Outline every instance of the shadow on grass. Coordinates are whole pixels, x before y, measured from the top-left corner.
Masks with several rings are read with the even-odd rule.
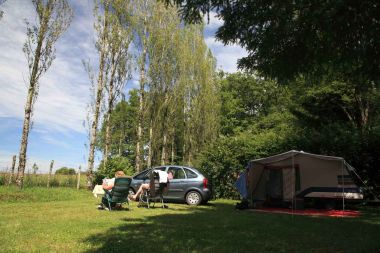
[[[379,223],[380,217],[373,223],[367,222],[374,217],[366,217],[355,219],[329,218],[321,217],[317,218],[274,214],[266,214],[235,210],[232,204],[217,203],[212,205],[200,208],[190,208],[182,213],[161,212],[155,216],[145,216],[140,219],[123,219],[123,224],[117,227],[89,237],[84,241],[91,249],[86,252],[380,252],[380,227]],[[153,208],[151,212],[156,212]]]

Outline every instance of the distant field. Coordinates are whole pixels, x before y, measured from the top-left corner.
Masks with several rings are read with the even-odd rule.
[[[71,187],[76,188],[77,186],[77,175],[58,175],[52,174],[51,177],[50,182],[50,186],[53,187]],[[45,187],[47,186],[48,178],[48,174],[25,174],[24,177],[24,187]],[[7,185],[9,181],[9,176],[11,176],[7,173],[0,173],[0,185]],[[85,174],[81,174],[80,181],[80,187],[82,188],[86,188],[86,176]]]
[[[234,210],[235,201],[225,200],[212,201],[208,206],[191,207],[184,204],[169,204],[169,209],[153,208],[155,209],[137,208],[136,203],[132,203],[130,210],[109,212],[96,210],[98,201],[88,191],[69,188],[26,188],[22,192],[13,187],[0,186],[0,201],[2,209],[0,216],[0,252],[7,252],[356,252],[380,253],[380,211],[375,209],[363,209],[363,216],[359,218],[319,218],[273,214],[266,214]]]

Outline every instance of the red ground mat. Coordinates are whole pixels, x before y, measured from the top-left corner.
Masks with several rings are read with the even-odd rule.
[[[320,210],[312,209],[298,210],[294,210],[283,208],[258,208],[254,209],[250,209],[257,212],[274,213],[288,214],[299,215],[317,216],[338,217],[358,217],[360,214],[360,212],[355,210]]]

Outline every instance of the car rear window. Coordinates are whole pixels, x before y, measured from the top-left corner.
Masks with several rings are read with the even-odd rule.
[[[184,168],[187,178],[197,178],[198,176],[196,173],[188,169]]]

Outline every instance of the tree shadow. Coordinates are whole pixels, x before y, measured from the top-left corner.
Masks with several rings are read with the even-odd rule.
[[[84,242],[92,248],[85,252],[377,252],[380,247],[378,240],[380,236],[380,226],[360,219],[319,218],[273,214],[265,214],[246,211],[236,211],[232,204],[226,204],[216,203],[211,206],[199,208],[191,208],[182,214],[161,212],[155,216],[146,216],[137,219],[123,218],[123,224],[98,234],[87,237]],[[133,208],[132,212],[139,211]]]

